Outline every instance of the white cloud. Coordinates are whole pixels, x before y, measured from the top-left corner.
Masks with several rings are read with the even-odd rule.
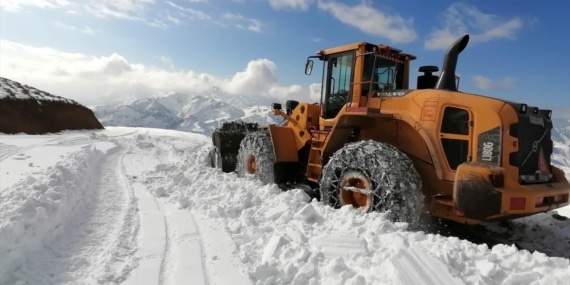
[[[54,23],[54,26],[65,29],[79,32],[85,34],[89,35],[93,35],[95,34],[95,30],[88,26],[81,28],[71,25],[66,24],[58,21]]]
[[[299,85],[283,86],[278,86],[274,85],[269,89],[268,94],[274,98],[280,99],[283,101],[291,99],[300,101],[301,102],[315,103],[320,101],[321,91],[321,83],[311,83],[308,88],[303,87]]]
[[[97,0],[95,1],[91,1],[92,5],[95,6],[94,2],[95,3],[99,4],[99,7],[107,8],[100,12],[105,14],[111,11],[119,13],[125,13],[139,15],[143,14],[147,9],[149,5],[154,4],[154,0]],[[108,15],[113,16],[113,13]]]
[[[154,27],[162,28],[166,28],[168,25],[161,20],[150,16],[147,13],[156,2],[153,0],[91,0],[85,7],[89,13],[102,18],[115,18],[125,20],[140,21]]]
[[[269,0],[269,4],[275,9],[284,9],[303,10],[307,10],[312,3],[313,3],[313,0]]]
[[[388,14],[375,9],[367,3],[362,3],[356,6],[351,7],[339,2],[325,2],[323,1],[318,3],[319,8],[328,12],[340,21],[348,25],[355,27],[364,32],[373,35],[384,37],[396,43],[407,43],[413,41],[418,37],[413,27],[413,19],[405,19],[398,15]]]
[[[3,10],[11,12],[17,12],[21,10],[25,6],[31,6],[41,8],[54,8],[67,6],[71,4],[69,1],[65,0],[2,0],[0,3],[0,10]]]
[[[502,79],[498,81],[494,81],[486,77],[480,75],[476,75],[472,77],[475,84],[479,89],[486,90],[508,89],[508,88],[512,87],[515,81],[515,78],[509,77],[505,77]]]
[[[170,1],[166,1],[167,4],[173,8],[177,10],[180,15],[191,20],[210,20],[211,16],[201,11],[181,6],[174,3]]]
[[[219,16],[213,16],[202,11],[182,6],[167,0],[165,3],[172,8],[174,8],[174,12],[181,17],[187,20],[197,20],[206,21],[224,27],[231,27],[249,30],[255,32],[261,32],[263,24],[259,20],[246,17],[240,14],[226,13]],[[178,25],[185,22],[167,13],[166,19]]]
[[[239,14],[233,13],[229,13],[211,14],[202,10],[195,9],[187,7],[187,5],[195,5],[200,2],[208,2],[205,0],[186,0],[185,3],[178,1],[132,0],[86,0],[84,1],[74,0],[0,0],[0,9],[12,12],[18,12],[27,7],[56,8],[61,8],[61,12],[70,15],[74,15],[89,14],[101,18],[113,18],[123,20],[141,22],[153,27],[165,29],[172,25],[180,25],[187,24],[192,20],[209,22],[222,27],[231,27],[249,30],[255,32],[262,32],[263,25],[261,21],[253,18],[249,18]],[[59,23],[58,27],[77,31],[88,34],[93,34],[95,31],[89,27],[81,29],[68,25]]]
[[[255,32],[261,32],[262,30],[262,23],[258,20],[252,18],[248,18],[243,16],[239,14],[229,13],[225,13],[223,16],[224,19],[230,20],[232,24],[241,29],[246,29]]]
[[[166,15],[167,20],[171,22],[176,25],[180,25],[182,22],[183,21],[178,18],[174,16],[170,15],[170,13],[167,13],[167,17]]]
[[[64,12],[69,15],[73,15],[76,16],[82,14],[79,11],[71,9],[67,10]]]
[[[237,73],[230,79],[227,90],[232,93],[252,93],[258,90],[268,90],[273,86],[276,81],[274,73],[276,66],[273,62],[267,59],[258,59],[249,62],[245,70]]]
[[[321,83],[314,83],[309,86],[310,94],[310,99],[314,102],[320,102],[321,95],[322,85]]]
[[[171,69],[175,68],[174,67],[173,60],[170,58],[166,56],[160,56],[160,61]]]
[[[90,11],[97,16],[105,18],[108,17],[121,19],[128,20],[144,20],[145,11],[148,5],[153,3],[152,0],[120,0],[116,1],[112,0],[103,0],[101,1],[91,1],[87,6]]]
[[[258,96],[266,97],[271,96],[280,100],[293,99],[307,101],[307,96],[314,97],[314,86],[304,87],[298,85],[284,86],[277,83],[275,63],[268,59],[259,59],[250,61],[245,69],[228,78],[222,78],[189,70],[167,69],[130,62],[124,56],[117,54],[106,56],[91,56],[83,54],[65,52],[43,47],[35,47],[0,39],[0,76],[8,78],[79,102],[86,105],[112,104],[169,92],[176,92],[208,94],[214,90],[220,90],[226,94]],[[160,59],[165,63],[172,62],[170,58],[164,56]]]
[[[524,25],[522,19],[516,17],[507,19],[493,14],[485,14],[475,7],[466,4],[458,3],[453,3],[445,12],[442,26],[432,32],[424,42],[424,47],[431,50],[442,49],[447,49],[452,42],[464,34],[469,33],[471,42],[486,42],[498,39],[508,39],[512,40],[516,39],[516,34]]]
[[[166,28],[167,26],[162,20],[149,15],[155,4],[155,0],[86,0],[82,1],[76,0],[68,1],[70,0],[2,0],[0,3],[0,9],[12,12],[18,12],[26,7],[53,8],[62,8],[62,12],[73,15],[79,15],[83,11],[101,18],[113,18],[143,22],[153,27]],[[165,20],[172,20],[167,18]]]

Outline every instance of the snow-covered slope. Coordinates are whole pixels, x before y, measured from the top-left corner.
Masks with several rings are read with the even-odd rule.
[[[41,136],[17,135],[0,135],[0,284],[193,284],[197,285],[214,284],[359,284],[570,284],[570,264],[568,246],[570,238],[570,220],[558,221],[545,214],[536,217],[519,242],[531,250],[520,250],[512,244],[479,245],[458,238],[408,230],[406,224],[389,222],[381,213],[362,214],[349,207],[336,210],[308,198],[301,190],[280,191],[276,185],[263,185],[257,181],[207,167],[206,155],[211,147],[209,137],[192,133],[154,129],[110,127],[102,131],[74,132]]]
[[[158,96],[136,101],[132,103],[115,106],[99,106],[93,107],[95,114],[104,126],[150,127],[185,131],[209,135],[217,127],[223,122],[240,119],[247,122],[257,122],[261,124],[271,124],[278,123],[281,119],[271,115],[269,105],[264,106],[254,105],[260,102],[249,98],[240,99],[236,98],[225,100],[212,95],[193,95],[178,93],[171,93],[163,96]]]
[[[2,77],[0,77],[0,99],[33,99],[43,101],[59,101],[68,103],[73,104],[78,104],[75,101],[62,97],[55,95],[49,93],[21,83]]]

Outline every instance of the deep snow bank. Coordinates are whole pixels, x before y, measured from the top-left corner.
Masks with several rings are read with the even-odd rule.
[[[113,151],[115,145],[108,142],[98,142],[86,146],[77,151],[68,154],[56,165],[34,174],[0,192],[0,265],[0,284],[7,284],[8,280],[14,278],[15,270],[24,263],[26,259],[31,258],[30,253],[48,243],[60,233],[63,227],[90,199],[96,191],[93,187],[100,171],[99,166],[101,161],[109,151]]]
[[[262,185],[257,181],[241,178],[207,167],[206,156],[209,146],[196,150],[188,150],[178,162],[158,165],[155,172],[148,173],[149,189],[155,189],[155,195],[168,196],[182,208],[187,208],[200,218],[200,224],[216,224],[222,226],[232,237],[235,244],[235,253],[248,268],[250,277],[255,284],[489,284],[517,284],[521,283],[546,284],[570,284],[570,264],[568,259],[549,257],[542,253],[517,250],[514,246],[498,245],[491,248],[455,238],[449,238],[421,232],[408,232],[406,224],[391,223],[380,213],[361,214],[349,207],[336,210],[315,201],[308,203],[308,197],[300,190],[282,192],[274,185]]]
[[[150,129],[141,134],[141,129],[111,128],[94,135],[80,134],[87,142],[64,135],[63,139],[46,138],[45,143],[29,142],[29,148],[14,143],[20,150],[0,148],[0,161],[6,166],[36,164],[43,158],[40,150],[51,150],[55,146],[66,150],[65,154],[57,158],[61,162],[26,174],[33,178],[4,185],[0,192],[0,285],[12,280],[33,280],[27,284],[45,284],[52,280],[55,284],[127,283],[131,268],[154,275],[165,284],[179,280],[199,282],[195,274],[202,274],[202,284],[250,284],[294,284],[570,284],[569,259],[549,257],[542,253],[525,251],[509,245],[498,245],[491,248],[457,238],[409,231],[406,224],[389,222],[381,213],[361,214],[349,207],[336,210],[308,198],[301,190],[282,192],[274,185],[261,185],[258,181],[242,178],[207,167],[206,154],[210,147],[210,139],[203,136],[179,132]],[[140,230],[115,231],[116,213],[111,207],[125,205],[125,201],[110,204],[111,212],[104,207],[97,212],[103,216],[81,231],[73,225],[85,222],[94,213],[84,210],[83,206],[97,204],[93,192],[107,199],[107,193],[132,191],[136,197],[128,200],[128,210],[141,216]],[[555,227],[545,214],[532,217],[536,224],[520,221],[528,227],[527,241],[549,237],[555,249],[564,250],[565,241],[553,240]],[[67,246],[53,247],[54,243],[72,241],[89,252],[71,259],[66,254]],[[111,244],[105,240],[92,241],[104,230],[117,241],[102,252],[100,246]],[[107,175],[106,180],[124,177],[121,183],[94,182],[99,173],[115,172],[116,176]],[[189,261],[202,266],[205,270],[183,270]],[[18,278],[22,267],[35,278]],[[195,246],[194,255],[180,249],[190,245]],[[22,153],[30,159],[24,162],[17,156],[9,153]],[[150,248],[155,262],[146,263]],[[55,259],[66,259],[50,269]],[[112,153],[114,146],[120,146],[121,152]],[[144,204],[155,205],[151,213]],[[172,204],[180,207],[181,211],[172,211]],[[243,271],[247,280],[237,280]],[[77,145],[94,145],[84,149]],[[144,284],[155,284],[147,278]],[[102,201],[118,201],[112,198]],[[568,222],[558,224],[567,227]]]

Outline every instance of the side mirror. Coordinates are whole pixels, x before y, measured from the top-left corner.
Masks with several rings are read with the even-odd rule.
[[[306,75],[310,75],[312,72],[313,64],[314,64],[313,60],[309,59],[308,59],[305,66],[305,73]]]

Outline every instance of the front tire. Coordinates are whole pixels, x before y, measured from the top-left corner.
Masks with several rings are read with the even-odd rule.
[[[236,174],[241,177],[251,176],[265,184],[276,182],[274,173],[275,165],[275,159],[270,135],[267,130],[260,130],[258,131],[248,133],[241,142],[237,158]]]
[[[324,168],[320,185],[321,202],[337,208],[347,205],[351,205],[362,212],[376,211],[381,212],[388,212],[388,218],[395,222],[407,222],[414,225],[419,219],[423,204],[422,184],[421,179],[410,158],[404,153],[392,145],[369,140],[349,143],[334,153]]]

